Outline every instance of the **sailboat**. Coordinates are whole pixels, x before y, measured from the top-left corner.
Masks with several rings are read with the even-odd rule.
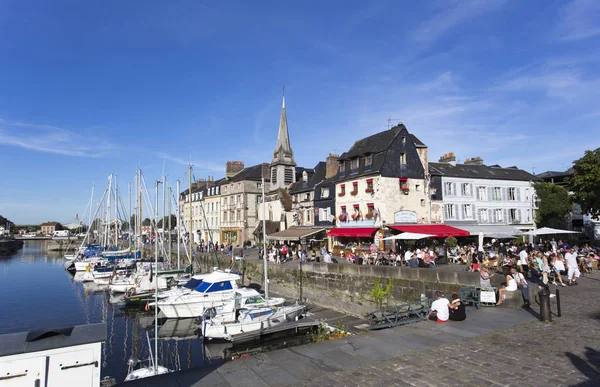
[[[143,366],[143,362],[139,360],[135,359],[130,359],[128,362],[128,373],[124,381],[126,382],[148,377],[170,373],[175,371],[163,366],[156,364],[155,360],[152,354],[152,349],[149,338],[148,331],[146,331],[146,335],[148,343],[149,353],[148,366]]]
[[[251,332],[258,336],[268,328],[295,321],[304,313],[305,305],[278,306],[272,306],[268,291],[268,267],[266,254],[263,254],[264,269],[265,305],[259,304],[243,304],[239,301],[244,299],[236,297],[234,306],[228,311],[219,312],[217,308],[206,312],[202,329],[203,337],[211,339],[222,339],[230,341],[234,340],[235,336]],[[262,182],[263,212],[263,243],[266,248],[265,207],[264,176]]]

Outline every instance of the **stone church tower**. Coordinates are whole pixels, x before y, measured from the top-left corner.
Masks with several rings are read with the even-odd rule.
[[[271,178],[270,183],[270,189],[273,190],[280,188],[287,188],[291,183],[295,182],[295,169],[296,165],[290,143],[287,122],[285,103],[285,97],[282,98],[282,108],[277,141],[270,167]]]

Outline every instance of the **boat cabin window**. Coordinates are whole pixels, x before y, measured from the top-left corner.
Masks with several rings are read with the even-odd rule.
[[[263,303],[265,301],[263,297],[259,295],[255,296],[252,296],[248,297],[245,303],[246,305],[251,304]]]
[[[197,279],[191,278],[184,286],[184,287],[190,289],[194,289],[198,287],[203,281],[201,279]]]
[[[267,310],[263,310],[255,312],[249,314],[252,319],[263,316],[272,314],[274,310],[270,309],[265,309]]]
[[[232,290],[232,284],[228,281],[222,281],[220,282],[213,283],[207,282],[202,282],[199,287],[198,285],[197,291],[206,293],[213,292],[228,290]]]

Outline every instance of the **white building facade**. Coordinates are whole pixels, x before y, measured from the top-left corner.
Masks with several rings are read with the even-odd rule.
[[[473,234],[476,229],[468,229],[471,225],[487,226],[491,233],[506,233],[531,230],[535,228],[534,217],[534,193],[533,182],[536,178],[532,175],[515,167],[505,168],[475,164],[430,163],[430,171],[433,176],[433,183],[436,191],[434,198],[442,202],[440,207],[444,223],[461,228],[461,224]],[[480,228],[476,230],[483,232],[484,228]],[[510,226],[504,228],[497,226]]]

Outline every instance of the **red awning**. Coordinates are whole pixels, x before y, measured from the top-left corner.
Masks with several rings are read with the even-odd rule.
[[[398,179],[400,180],[398,181],[406,181],[409,179],[407,178],[402,177]]]
[[[371,227],[365,228],[353,227],[343,228],[337,227],[339,228],[334,228],[327,232],[329,236],[342,237],[371,237],[378,228]]]
[[[428,234],[435,235],[435,237],[441,237],[456,236],[454,237],[470,236],[469,232],[461,229],[441,224],[425,224],[419,225],[416,224],[412,225],[388,225],[390,228],[404,232],[408,232],[424,234]]]

